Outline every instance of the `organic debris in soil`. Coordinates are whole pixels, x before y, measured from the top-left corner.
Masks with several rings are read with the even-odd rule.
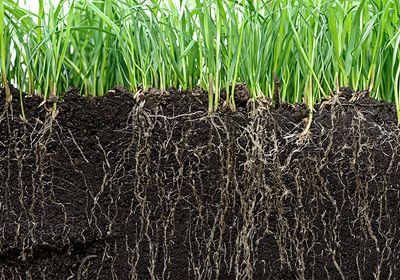
[[[30,279],[233,279],[383,279],[396,278],[400,273],[400,217],[399,213],[400,137],[394,106],[370,99],[365,95],[352,92],[340,93],[316,106],[310,135],[299,141],[308,114],[306,106],[282,104],[276,110],[263,101],[237,103],[243,108],[237,112],[208,114],[206,95],[195,92],[179,92],[172,89],[162,93],[143,93],[140,98],[116,88],[106,96],[94,98],[81,97],[72,88],[57,106],[58,114],[54,119],[38,97],[25,97],[24,102],[27,123],[20,119],[19,93],[14,89],[13,106],[5,106],[3,97],[0,102],[0,217],[1,221],[0,250],[1,279],[25,278]]]

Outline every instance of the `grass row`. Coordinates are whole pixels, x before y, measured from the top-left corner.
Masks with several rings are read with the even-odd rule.
[[[171,87],[190,89],[198,85],[209,92],[209,111],[215,110],[220,102],[219,93],[222,88],[227,90],[227,104],[234,110],[234,87],[236,83],[246,83],[253,98],[262,95],[272,96],[274,83],[273,72],[282,80],[281,99],[290,102],[304,102],[311,108],[322,96],[327,96],[341,84],[357,89],[369,89],[374,99],[395,101],[400,121],[400,55],[398,50],[400,43],[400,2],[396,0],[315,0],[183,0],[177,1],[95,0],[60,0],[57,6],[46,0],[38,0],[39,10],[29,11],[13,0],[0,0],[0,48],[2,85],[12,82],[30,94],[38,93],[46,97],[58,95],[71,85],[79,86],[85,95],[101,95],[116,84],[125,86],[133,91],[155,87],[161,90]]]

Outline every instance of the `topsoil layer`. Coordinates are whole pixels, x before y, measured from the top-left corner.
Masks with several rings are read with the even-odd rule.
[[[58,116],[51,118],[52,104],[47,103],[37,108],[43,102],[37,97],[26,97],[24,101],[27,122],[22,121],[19,98],[15,95],[11,108],[0,101],[0,279],[303,279],[400,279],[400,132],[397,126],[394,106],[369,99],[362,94],[345,91],[316,107],[310,134],[300,138],[308,113],[304,106],[283,104],[277,110],[269,107],[270,100],[248,101],[238,100],[238,110],[234,113],[228,111],[208,114],[206,94],[170,91],[161,95],[156,92],[134,97],[117,88],[109,96],[94,98],[81,97],[71,89],[57,107]]]

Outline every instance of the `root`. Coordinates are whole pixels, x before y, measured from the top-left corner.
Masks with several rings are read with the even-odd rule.
[[[90,256],[86,256],[81,262],[78,268],[77,275],[77,280],[81,280],[81,278],[83,275],[83,271],[84,267],[88,261],[92,259],[97,258],[97,255],[88,255]]]
[[[5,279],[51,271],[50,255],[38,251],[39,245],[48,244],[55,247],[67,248],[61,257],[74,264],[64,270],[80,280],[100,276],[104,278],[165,279],[178,275],[192,279],[232,278],[249,279],[261,278],[282,279],[344,279],[356,274],[362,280],[377,277],[388,279],[400,271],[396,257],[400,252],[396,237],[399,233],[396,211],[399,207],[400,145],[399,130],[377,120],[386,114],[370,104],[360,104],[361,97],[353,103],[334,96],[313,115],[311,111],[304,128],[298,117],[265,106],[249,112],[240,111],[230,115],[192,110],[180,111],[178,107],[150,106],[139,92],[126,117],[118,118],[114,126],[108,125],[109,115],[87,120],[87,126],[76,128],[61,115],[54,119],[49,111],[45,117],[23,124],[5,111],[0,114],[0,123],[5,129],[0,132],[0,178],[2,183],[0,240],[4,247],[16,248],[16,261],[1,267]],[[92,254],[79,261],[83,253],[75,248],[85,247],[84,252],[102,252],[102,258],[95,262],[89,262],[100,255]],[[41,258],[31,266],[30,261],[40,252]],[[0,249],[0,260],[9,259]],[[96,130],[99,123],[104,126]]]
[[[313,120],[313,113],[311,108],[309,115],[306,120],[306,126],[303,131],[299,134],[298,143],[299,145],[303,145],[305,143],[310,139],[311,135],[311,127]]]

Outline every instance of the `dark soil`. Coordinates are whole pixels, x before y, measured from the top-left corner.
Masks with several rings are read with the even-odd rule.
[[[239,96],[237,112],[207,113],[207,94],[171,91],[133,96],[118,86],[104,97],[88,98],[79,96],[76,90],[71,89],[57,106],[58,114],[55,119],[51,117],[51,102],[37,108],[43,101],[37,97],[25,97],[24,102],[27,122],[22,121],[18,95],[15,89],[12,106],[6,106],[1,98],[0,111],[0,279],[304,279],[400,279],[400,131],[397,127],[395,106],[370,99],[364,94],[345,90],[317,106],[310,134],[300,138],[308,113],[304,106],[283,104],[276,109],[272,109],[270,100],[247,101],[245,88]]]

